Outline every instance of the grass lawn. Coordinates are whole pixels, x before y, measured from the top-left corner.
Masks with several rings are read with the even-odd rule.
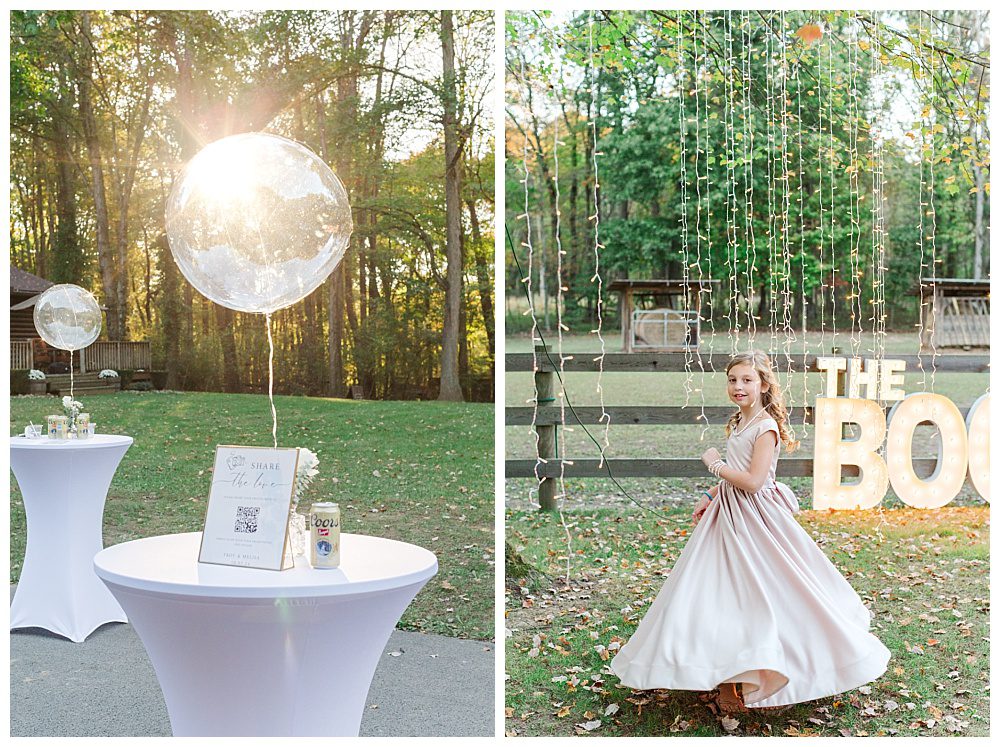
[[[400,539],[428,548],[438,556],[439,570],[404,614],[399,627],[410,630],[486,640],[494,636],[494,407],[482,404],[360,401],[276,396],[279,445],[307,447],[319,455],[320,472],[301,504],[303,509],[318,500],[333,500],[341,504],[344,531]],[[202,530],[216,444],[271,445],[271,419],[267,396],[217,393],[123,392],[83,398],[99,432],[127,434],[135,437],[112,482],[104,514],[104,546],[147,536]],[[54,397],[11,397],[11,433],[20,433],[28,422],[43,423],[46,415],[62,410]],[[25,544],[25,521],[20,492],[11,479],[11,583],[19,577]]]
[[[987,736],[989,732],[989,507],[949,506],[935,510],[896,508],[884,511],[885,523],[876,531],[878,513],[804,511],[798,519],[876,614],[872,630],[893,653],[886,674],[872,684],[841,695],[798,705],[783,713],[749,715],[723,721],[697,693],[676,691],[633,691],[620,685],[607,665],[615,650],[631,635],[677,559],[690,531],[690,505],[670,507],[659,515],[609,508],[566,511],[565,518],[572,542],[569,584],[564,581],[567,553],[566,532],[558,516],[531,511],[507,511],[507,540],[527,563],[509,579],[506,603],[506,730],[509,735],[686,736],[756,735],[847,736]]]

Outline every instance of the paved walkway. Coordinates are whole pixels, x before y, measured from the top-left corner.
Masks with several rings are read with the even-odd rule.
[[[171,735],[165,704],[146,652],[130,625],[111,623],[98,628],[84,643],[76,644],[41,629],[11,630],[10,734],[16,737],[130,737]],[[391,636],[374,677],[361,727],[361,736],[492,736],[494,732],[494,647],[492,643],[397,631]]]

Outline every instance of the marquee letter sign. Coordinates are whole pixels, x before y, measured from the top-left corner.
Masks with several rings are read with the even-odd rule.
[[[815,409],[814,508],[852,509],[873,508],[881,502],[890,484],[903,503],[918,508],[936,508],[950,503],[961,489],[967,473],[973,486],[984,499],[989,501],[989,394],[983,395],[974,403],[964,421],[954,402],[938,394],[914,393],[907,396],[901,389],[905,362],[896,360],[864,361],[860,359],[819,358],[816,367],[826,373],[826,398],[817,398]],[[939,431],[937,464],[934,473],[926,480],[916,476],[912,461],[912,442],[916,427],[923,423],[933,424]],[[856,482],[841,483],[841,470],[844,465],[858,466],[860,475]],[[857,438],[844,439],[844,424],[855,424]],[[886,420],[879,402],[897,400]],[[885,440],[885,459],[878,453]],[[868,399],[861,399],[862,390]]]
[[[970,480],[980,496],[989,503],[990,471],[989,443],[990,439],[989,420],[990,394],[983,394],[971,407],[966,420],[968,432],[969,453],[968,460],[968,468]]]
[[[886,427],[884,415],[877,402],[871,400],[840,398],[817,398],[815,416],[814,493],[814,508],[872,508],[881,501],[888,487],[887,465],[877,452],[884,438]],[[861,479],[855,484],[841,484],[841,467],[846,464],[859,466]],[[853,423],[859,426],[860,434],[856,440],[844,440],[842,435],[844,423]]]
[[[963,418],[954,403],[940,395],[914,392],[892,407],[888,419],[888,436],[887,453],[890,481],[895,492],[905,504],[919,508],[938,508],[950,502],[960,491],[965,478],[968,460],[968,442]],[[917,425],[927,421],[933,423],[940,430],[937,464],[934,474],[926,481],[917,478],[912,466],[912,438]]]

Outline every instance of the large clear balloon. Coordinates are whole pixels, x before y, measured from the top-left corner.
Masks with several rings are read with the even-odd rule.
[[[255,133],[230,136],[208,145],[189,162],[172,189],[166,208],[166,224],[170,248],[183,275],[206,297],[230,309],[267,314],[302,299],[318,287],[336,267],[345,252],[353,228],[347,192],[333,171],[315,154],[298,143],[274,135]]]
[[[34,307],[34,324],[42,339],[52,346],[64,350],[73,351],[85,348],[93,343],[99,336],[102,325],[102,313],[95,297],[88,291],[78,286],[70,284],[58,284],[51,287],[39,296]]]

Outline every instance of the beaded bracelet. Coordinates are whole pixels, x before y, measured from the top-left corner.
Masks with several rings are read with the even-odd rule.
[[[720,458],[715,461],[710,465],[709,464],[708,470],[716,477],[721,479],[721,469],[728,466],[726,462]]]
[[[707,497],[710,502],[713,500],[713,496],[707,491],[703,491],[703,495]]]

